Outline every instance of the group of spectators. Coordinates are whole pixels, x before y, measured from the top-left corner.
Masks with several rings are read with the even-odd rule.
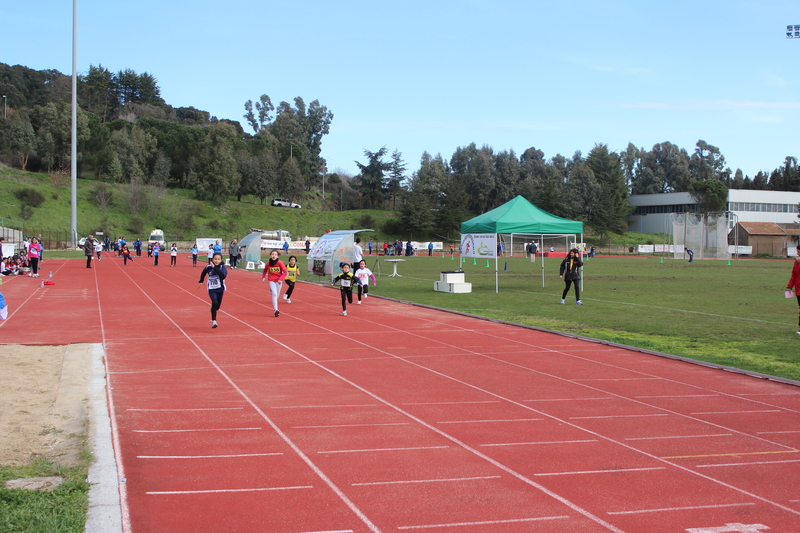
[[[0,258],[0,275],[5,276],[20,275],[27,273],[29,277],[39,277],[38,268],[41,263],[43,254],[43,248],[41,242],[41,234],[37,237],[25,238],[22,243],[23,245],[20,251],[7,257]],[[0,250],[2,250],[2,244],[4,244],[4,238],[0,237]]]
[[[384,256],[411,256],[415,255],[415,251],[410,240],[406,242],[405,248],[403,244],[403,241],[398,238],[391,246],[387,241],[384,241],[383,246]]]

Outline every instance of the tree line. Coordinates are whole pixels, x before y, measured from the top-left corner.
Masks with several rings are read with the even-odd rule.
[[[324,178],[327,191],[339,198],[338,207],[384,207],[398,210],[402,229],[420,233],[456,234],[462,221],[522,195],[546,211],[562,217],[584,221],[600,233],[625,231],[629,195],[689,191],[705,210],[718,210],[729,188],[800,191],[800,175],[796,157],[787,157],[781,167],[749,177],[729,168],[719,148],[699,139],[692,153],[667,141],[648,149],[629,144],[624,152],[615,152],[598,142],[585,156],[578,150],[570,158],[557,154],[549,158],[533,146],[518,155],[512,150],[495,151],[492,147],[473,143],[457,148],[449,159],[423,152],[417,169],[409,174],[402,153],[381,148],[374,152],[364,149],[358,176],[327,174],[320,148],[334,117],[317,99],[308,104],[300,97],[275,105],[267,94],[243,104],[245,130],[239,121],[220,119],[193,107],[172,107],[163,100],[155,76],[126,69],[115,73],[101,66],[93,66],[78,78],[78,161],[81,174],[92,173],[98,180],[163,187],[172,183],[195,191],[198,199],[224,201],[249,195],[265,201],[273,195],[299,199],[305,192],[320,189]],[[6,96],[5,120],[0,123],[0,150],[5,160],[23,169],[56,173],[69,168],[71,78],[53,70],[40,71],[0,63],[0,93]]]

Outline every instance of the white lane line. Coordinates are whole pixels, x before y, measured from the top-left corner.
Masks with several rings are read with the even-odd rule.
[[[669,413],[664,413],[660,414],[652,414],[630,415],[614,415],[596,416],[574,417],[569,417],[570,420],[598,419],[626,418],[643,417],[660,417],[669,416]]]
[[[307,409],[330,408],[338,408],[361,407],[384,407],[378,404],[358,404],[348,405],[313,405],[291,406],[273,406],[269,408],[274,409]]]
[[[390,448],[368,449],[333,450],[321,451],[316,452],[319,454],[352,453],[371,452],[398,451],[425,450],[434,449],[444,449],[451,448],[448,446],[432,446],[428,447],[406,447]]]
[[[483,521],[435,524],[410,526],[398,526],[398,530],[424,529],[433,528],[441,528],[463,526],[488,525],[497,524],[529,522],[553,520],[568,519],[570,516],[551,516],[549,517],[539,517],[514,519]]]
[[[619,399],[614,397],[599,397],[597,398],[562,398],[540,399],[535,399],[523,400],[523,402],[540,402],[563,401],[589,401],[610,400],[614,400]]]
[[[451,421],[440,421],[436,423],[441,424],[449,424],[472,423],[495,423],[510,422],[533,421],[541,421],[545,419],[541,418],[524,418],[522,419],[497,419],[475,420]]]
[[[711,397],[718,397],[718,394],[700,394],[696,395],[665,395],[643,396],[634,396],[634,398],[641,399],[647,399],[670,398],[688,398]]]
[[[659,512],[664,512],[685,510],[706,509],[724,508],[731,507],[752,506],[756,504],[752,502],[746,502],[744,503],[720,504],[701,506],[691,506],[667,508],[659,508],[638,510],[626,511],[608,512],[609,515],[622,515],[635,514]]]
[[[769,461],[749,462],[738,463],[716,464],[710,464],[696,465],[697,468],[711,468],[716,467],[739,466],[761,465],[770,464],[793,463],[800,462],[800,459],[796,460]]]
[[[649,471],[656,470],[666,470],[666,467],[645,467],[641,468],[615,469],[607,470],[585,471],[564,472],[542,473],[533,474],[536,476],[543,477],[546,476],[578,475],[591,474],[616,473],[623,472]]]
[[[211,428],[207,429],[203,428],[195,429],[184,429],[162,430],[132,430],[132,432],[139,433],[170,433],[193,432],[201,432],[224,431],[240,431],[257,430],[261,430],[264,428],[256,427],[248,427],[246,428]]]
[[[705,438],[718,437],[729,436],[733,435],[730,433],[726,433],[724,434],[718,434],[696,435],[672,436],[641,437],[635,438],[625,438],[626,441],[653,440],[670,439]]]
[[[694,415],[704,415],[727,414],[737,414],[760,413],[767,413],[784,412],[781,410],[776,410],[754,410],[732,411],[710,412],[693,412],[689,414]]]
[[[789,434],[800,433],[800,430],[791,430],[787,431],[772,431],[760,432],[756,432],[756,434]]]
[[[200,490],[178,491],[149,491],[145,494],[154,495],[164,495],[187,494],[227,493],[250,492],[273,491],[307,489],[312,489],[314,486],[291,486],[287,487],[268,487],[256,488],[234,489],[216,489]]]
[[[351,529],[346,529],[348,530],[330,530],[318,531],[314,531],[300,532],[303,533],[353,533],[355,532]]]
[[[431,479],[419,480],[386,481],[380,482],[373,482],[353,483],[352,486],[364,486],[381,485],[404,484],[430,483],[441,482],[452,482],[476,480],[497,479],[502,477],[498,475],[493,476],[472,477],[456,478]]]
[[[231,454],[209,455],[196,455],[176,456],[178,455],[168,456],[140,455],[136,458],[145,459],[191,459],[224,458],[238,458],[245,457],[268,456],[280,456],[285,455],[281,452],[276,452],[272,453],[264,453],[242,454]]]
[[[583,443],[598,442],[598,439],[589,439],[585,440],[577,440],[555,441],[522,442],[514,443],[500,443],[482,444],[478,446],[485,447],[497,447],[506,446],[529,445],[537,445],[560,444]]]
[[[402,403],[399,405],[451,405],[474,404],[481,404],[498,403],[502,403],[498,400],[488,400],[486,401],[464,401],[442,402],[429,402],[407,403]]]
[[[221,407],[217,408],[173,408],[153,409],[135,408],[131,408],[125,409],[128,411],[151,412],[176,412],[199,411],[211,411],[234,410],[243,410],[243,407]]]
[[[359,427],[366,427],[389,426],[393,426],[410,425],[410,423],[405,422],[401,423],[383,423],[361,424],[349,424],[327,425],[299,426],[292,426],[293,429],[315,429],[336,428]]]

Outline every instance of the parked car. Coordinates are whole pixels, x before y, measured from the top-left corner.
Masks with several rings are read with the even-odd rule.
[[[294,203],[287,199],[280,198],[276,198],[272,200],[271,206],[278,206],[294,208],[301,208],[301,205]]]

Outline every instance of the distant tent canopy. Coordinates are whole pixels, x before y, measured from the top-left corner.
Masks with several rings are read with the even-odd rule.
[[[461,224],[461,233],[476,233],[545,234],[583,234],[583,222],[570,220],[553,215],[537,207],[520,195],[508,202],[488,212],[466,221]]]

